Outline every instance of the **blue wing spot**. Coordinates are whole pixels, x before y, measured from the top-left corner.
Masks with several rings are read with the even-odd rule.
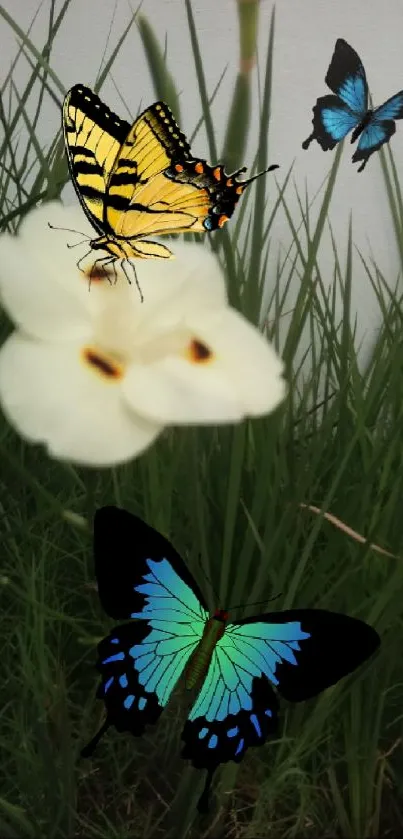
[[[208,748],[210,748],[212,749],[216,747],[218,740],[218,738],[216,734],[213,734],[210,738],[208,742]]]
[[[130,694],[126,697],[125,698],[123,703],[125,708],[128,710],[130,709],[134,701],[135,697],[135,696]]]
[[[239,728],[240,727],[236,726],[227,731],[227,735],[228,737],[232,737],[236,736],[239,732]]]
[[[140,697],[138,703],[138,707],[140,711],[144,709],[147,703],[147,699],[143,697]]]
[[[119,683],[122,688],[127,688],[128,684],[128,680],[126,675],[124,674],[119,677]]]
[[[107,692],[114,680],[114,678],[113,676],[109,678],[109,679],[106,683],[104,687],[104,693],[106,694]]]
[[[113,655],[102,661],[103,665],[104,664],[120,660],[124,660],[125,656],[124,652],[120,652],[118,653]]]
[[[265,709],[265,715],[271,717],[272,715],[272,711],[269,709]]]
[[[110,638],[110,643],[115,644],[119,643],[119,639],[117,638],[112,638],[111,640]]]
[[[213,225],[213,220],[208,217],[204,220],[203,225],[206,230],[211,230]]]
[[[199,739],[203,739],[207,734],[209,730],[207,727],[205,727],[201,729],[198,736],[199,736]]]
[[[239,744],[235,753],[235,755],[238,755],[242,750],[244,746],[244,740],[242,737],[239,743]]]
[[[259,737],[263,736],[262,735],[261,729],[256,715],[255,714],[251,714],[250,719]]]

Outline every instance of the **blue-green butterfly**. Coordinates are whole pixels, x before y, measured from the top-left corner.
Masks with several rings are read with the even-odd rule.
[[[182,732],[183,747],[182,756],[190,760],[195,767],[208,770],[206,785],[198,805],[200,813],[208,809],[208,793],[213,773],[220,763],[241,761],[248,747],[262,745],[276,728],[278,704],[273,687],[288,701],[298,702],[314,696],[355,669],[374,653],[380,642],[378,634],[364,622],[336,613],[312,609],[277,612],[229,623],[227,611],[219,610],[211,617],[202,594],[183,561],[168,540],[136,516],[116,507],[104,507],[96,512],[94,523],[94,558],[100,601],[106,613],[116,620],[135,619],[114,629],[99,645],[97,667],[103,677],[96,696],[104,701],[107,714],[104,725],[81,754],[87,758],[110,725],[139,737],[147,725],[156,723],[181,676],[187,689],[196,689],[197,695]]]

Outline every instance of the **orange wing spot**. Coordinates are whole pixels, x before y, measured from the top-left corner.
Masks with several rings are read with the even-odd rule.
[[[191,363],[197,363],[209,361],[212,358],[213,354],[209,347],[200,341],[196,339],[192,339],[186,350],[186,354]]]
[[[223,214],[223,215],[220,216],[218,220],[218,227],[221,228],[222,228],[225,223],[229,220],[229,217]]]
[[[241,195],[244,189],[244,187],[238,186],[236,189],[236,194]]]
[[[198,174],[202,174],[204,171],[204,167],[202,162],[200,161],[194,166],[195,170]]]
[[[175,166],[175,170],[180,173],[184,171],[184,167],[180,164],[176,164]]]
[[[100,374],[102,378],[116,381],[123,377],[124,370],[123,366],[111,358],[90,347],[85,347],[82,351],[82,356],[86,364],[92,368],[94,372]]]
[[[233,181],[230,177],[228,180],[227,178],[226,186],[231,187],[233,186]]]
[[[214,177],[217,181],[221,180],[221,171],[220,167],[216,167],[213,171],[213,175]]]

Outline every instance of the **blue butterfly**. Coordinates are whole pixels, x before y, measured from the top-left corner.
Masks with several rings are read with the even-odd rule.
[[[198,805],[199,812],[207,812],[209,789],[215,768],[228,761],[240,762],[249,746],[261,746],[276,729],[278,702],[273,688],[288,701],[298,702],[314,696],[362,664],[379,647],[380,639],[375,630],[359,620],[335,613],[311,609],[276,612],[228,623],[228,612],[219,609],[211,616],[202,594],[178,553],[164,537],[143,521],[125,510],[114,507],[104,507],[96,512],[94,523],[94,557],[99,596],[103,609],[115,620],[135,619],[113,629],[98,645],[99,657],[96,666],[102,676],[96,695],[105,703],[106,719],[100,730],[81,754],[88,758],[108,727],[112,725],[119,731],[141,736],[147,725],[156,723],[179,680],[197,694],[181,735],[185,743],[181,754],[197,768],[207,770],[206,784]]]
[[[400,91],[375,110],[368,109],[368,87],[364,68],[358,55],[343,39],[338,38],[325,81],[336,96],[328,95],[318,98],[313,110],[313,132],[302,145],[302,149],[307,149],[312,140],[316,140],[325,151],[333,148],[352,130],[351,144],[360,137],[357,148],[352,158],[353,162],[363,161],[357,172],[363,170],[370,156],[392,137],[396,129],[394,120],[403,118],[403,91]]]

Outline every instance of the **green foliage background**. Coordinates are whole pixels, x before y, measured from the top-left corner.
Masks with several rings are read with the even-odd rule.
[[[342,265],[333,237],[333,273],[330,288],[324,281],[318,260],[319,245],[330,224],[328,213],[342,151],[340,145],[321,193],[313,199],[298,193],[298,214],[291,213],[292,172],[260,179],[244,198],[231,224],[202,245],[215,249],[226,268],[230,300],[279,347],[282,317],[290,312],[288,329],[281,345],[290,387],[286,403],[272,416],[233,427],[169,429],[143,457],[122,467],[103,471],[75,468],[50,461],[41,449],[26,446],[1,417],[0,421],[0,636],[2,643],[0,734],[0,834],[8,839],[35,837],[199,837],[374,837],[402,831],[403,575],[402,499],[403,495],[403,393],[402,298],[366,253],[354,254],[353,219],[346,231],[347,259]],[[94,508],[108,502],[122,505],[145,518],[173,541],[204,589],[197,555],[223,601],[248,603],[283,592],[272,608],[317,607],[345,611],[374,625],[383,639],[378,658],[313,702],[283,709],[281,737],[258,750],[251,750],[239,768],[230,763],[218,774],[217,799],[210,817],[202,821],[194,809],[204,778],[179,759],[179,739],[185,713],[182,696],[176,696],[157,727],[137,742],[111,732],[91,762],[79,761],[79,751],[101,722],[102,706],[96,700],[95,645],[110,627],[97,600],[91,557],[91,518]],[[1,5],[0,12],[21,44],[15,62],[0,89],[0,191],[1,229],[13,231],[31,206],[59,195],[68,175],[60,130],[45,153],[37,138],[37,124],[45,96],[61,103],[65,88],[52,69],[52,54],[69,0],[56,13],[55,0],[49,0],[49,29],[46,47],[40,51]],[[259,2],[239,3],[241,67],[229,113],[223,158],[231,168],[242,164],[247,137],[251,92],[255,79],[250,60],[254,53]],[[350,301],[355,259],[361,260],[382,312],[382,325],[366,369],[359,368]],[[177,88],[150,21],[135,12],[93,86],[99,92],[133,26],[138,25],[157,98],[164,98],[180,118]],[[208,91],[190,1],[185,2],[200,95],[201,119],[206,127],[211,160],[219,159],[210,107],[216,91]],[[261,81],[260,128],[256,151],[256,169],[267,167],[275,15],[273,11],[264,77]],[[403,206],[399,178],[389,148],[381,156],[397,246],[403,263]],[[293,240],[287,255],[278,254],[275,276],[267,272],[272,225],[279,211],[285,213]],[[367,538],[363,545],[301,506],[303,502],[333,513]],[[13,81],[14,68],[23,56],[33,68],[26,89],[18,91]],[[28,118],[26,106],[29,95],[37,102],[34,120]],[[387,557],[370,548],[374,541],[396,556]],[[12,327],[2,314],[0,324],[2,339]],[[263,286],[270,294],[262,311]],[[308,365],[309,375],[302,375],[302,362]]]

